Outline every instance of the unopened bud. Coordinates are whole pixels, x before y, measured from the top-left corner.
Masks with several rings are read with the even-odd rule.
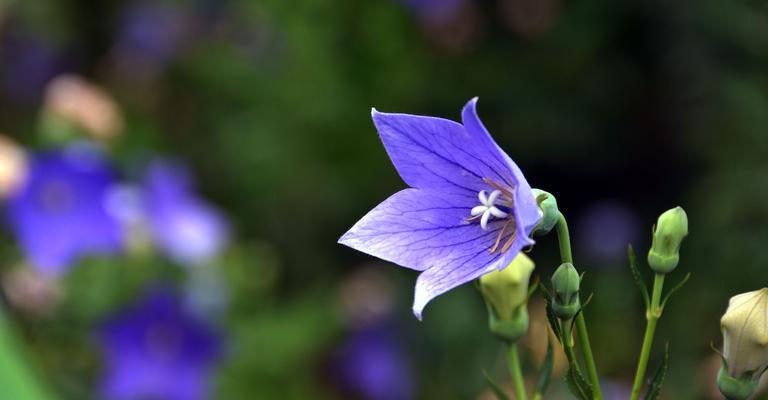
[[[552,306],[555,313],[560,319],[567,320],[574,317],[581,307],[579,295],[580,283],[581,278],[573,265],[569,263],[565,263],[560,265],[553,275],[552,282],[554,293]]]
[[[745,293],[735,296],[730,299],[728,308],[721,319],[721,329],[724,341],[723,350],[723,357],[726,364],[728,375],[739,380],[757,380],[768,367],[768,287],[759,290]]]
[[[507,267],[502,270],[496,270],[483,276],[479,280],[480,289],[489,310],[489,325],[491,332],[506,342],[513,342],[524,336],[528,328],[528,315],[525,306],[527,300],[528,288],[530,276],[535,267],[533,261],[523,253],[519,253]]]
[[[545,191],[538,189],[532,189],[539,207],[543,214],[541,221],[539,223],[534,229],[532,233],[537,236],[542,236],[548,234],[555,226],[559,220],[560,214],[557,204],[556,198],[551,194]]]
[[[676,207],[661,214],[654,229],[652,245],[648,255],[648,262],[650,267],[656,272],[662,274],[667,274],[675,269],[679,261],[679,252],[682,240],[688,235],[688,220],[685,211],[680,207]]]

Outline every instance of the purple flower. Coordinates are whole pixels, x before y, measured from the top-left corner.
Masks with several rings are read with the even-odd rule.
[[[106,373],[102,382],[102,394],[109,399],[141,399],[148,398],[189,400],[206,398],[210,388],[210,377],[216,362],[220,357],[220,339],[214,330],[185,310],[178,299],[168,292],[157,290],[148,295],[132,308],[117,316],[101,330],[100,341],[105,359]]]
[[[62,58],[59,50],[42,38],[18,32],[11,31],[0,44],[0,61],[2,77],[2,84],[7,94],[15,100],[25,103],[31,103],[39,100],[47,82],[55,76],[63,67]]]
[[[354,331],[346,340],[341,347],[336,350],[332,357],[332,369],[333,377],[340,389],[349,394],[367,400],[406,400],[414,397],[413,382],[410,365],[401,344],[394,335],[394,330],[384,324]]]
[[[439,118],[401,114],[386,114],[373,110],[372,117],[385,147],[403,180],[411,187],[395,194],[373,209],[340,238],[340,243],[402,266],[422,272],[417,279],[413,311],[419,319],[425,305],[436,296],[496,269],[504,269],[523,248],[533,244],[530,234],[542,217],[530,186],[517,166],[495,143],[476,115],[476,98],[465,106],[462,115],[463,124]]]
[[[121,229],[119,223],[107,213],[104,202],[107,190],[113,181],[113,174],[102,154],[87,145],[76,145],[59,152],[40,153],[31,157],[26,179],[19,189],[9,197],[7,207],[8,218],[13,232],[19,241],[26,258],[33,266],[45,274],[56,275],[62,273],[79,257],[93,253],[113,253],[121,248]]]
[[[183,265],[199,265],[210,261],[217,256],[228,241],[229,233],[228,226],[224,218],[216,209],[201,199],[193,192],[191,178],[182,167],[169,162],[155,161],[149,167],[145,182],[143,198],[147,222],[154,242],[167,256]]]
[[[118,67],[131,77],[137,77],[141,78],[145,75],[153,76],[159,72],[183,49],[190,39],[192,33],[191,18],[183,9],[172,5],[149,2],[141,2],[127,7],[122,13],[116,34],[116,42],[113,48],[113,55]]]

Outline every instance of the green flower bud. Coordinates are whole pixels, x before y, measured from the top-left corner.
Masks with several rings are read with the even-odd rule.
[[[679,251],[682,240],[688,235],[688,222],[686,212],[680,207],[676,207],[661,214],[654,229],[652,244],[648,254],[648,262],[651,268],[656,272],[662,274],[667,274],[675,269],[679,261]]]
[[[759,290],[745,293],[735,296],[730,299],[728,308],[721,319],[721,329],[723,336],[723,354],[725,374],[745,387],[757,382],[768,367],[768,287]],[[723,384],[731,388],[734,384],[727,383],[727,379],[723,378]],[[722,380],[718,378],[718,383]]]
[[[528,315],[525,306],[527,300],[529,279],[534,267],[534,262],[523,253],[519,253],[509,265],[502,270],[495,270],[479,278],[479,287],[489,310],[489,329],[501,339],[510,342],[514,342],[524,335],[528,329]]]
[[[560,319],[567,320],[574,317],[581,307],[579,295],[580,283],[580,277],[574,266],[569,263],[564,263],[559,266],[553,275],[551,280],[554,292],[552,308],[555,313]]]
[[[543,214],[542,219],[532,232],[533,235],[538,236],[542,236],[548,234],[555,226],[559,220],[560,214],[557,204],[556,198],[551,194],[545,191],[538,189],[532,189],[536,198],[536,200]]]
[[[729,375],[727,366],[723,365],[720,369],[717,376],[717,385],[721,393],[729,400],[746,400],[752,395],[758,386],[759,380],[745,379],[736,379]]]

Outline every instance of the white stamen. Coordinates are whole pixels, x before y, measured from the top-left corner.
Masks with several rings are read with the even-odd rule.
[[[482,205],[474,207],[471,211],[471,214],[472,216],[476,216],[484,213],[487,209],[487,207],[483,205]]]
[[[490,210],[486,210],[483,214],[481,218],[480,224],[482,229],[485,230],[487,230],[487,223],[491,216]]]
[[[486,196],[486,192],[483,190],[481,190],[478,194],[478,198],[481,204],[487,206],[488,200]]]
[[[489,197],[483,189],[478,194],[478,198],[481,204],[472,208],[470,214],[474,217],[481,215],[480,223],[482,230],[487,230],[487,225],[491,218],[495,217],[500,219],[508,217],[509,214],[496,207],[495,203],[499,198],[502,193],[500,190],[493,190]],[[500,202],[506,204],[502,199]]]
[[[509,215],[507,213],[502,211],[494,206],[495,207],[492,207],[488,210],[494,217],[499,218],[505,218]]]

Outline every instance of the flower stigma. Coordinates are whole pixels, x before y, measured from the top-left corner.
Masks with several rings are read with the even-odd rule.
[[[480,205],[473,207],[470,212],[471,217],[467,218],[468,223],[479,219],[481,228],[488,231],[488,223],[492,218],[503,219],[507,219],[499,233],[495,241],[494,245],[489,249],[492,254],[498,249],[506,233],[510,233],[510,237],[505,241],[501,248],[502,253],[506,252],[511,246],[517,236],[514,217],[511,213],[513,205],[513,189],[497,183],[488,179],[483,180],[495,189],[488,195],[484,189],[478,193],[478,198]]]

